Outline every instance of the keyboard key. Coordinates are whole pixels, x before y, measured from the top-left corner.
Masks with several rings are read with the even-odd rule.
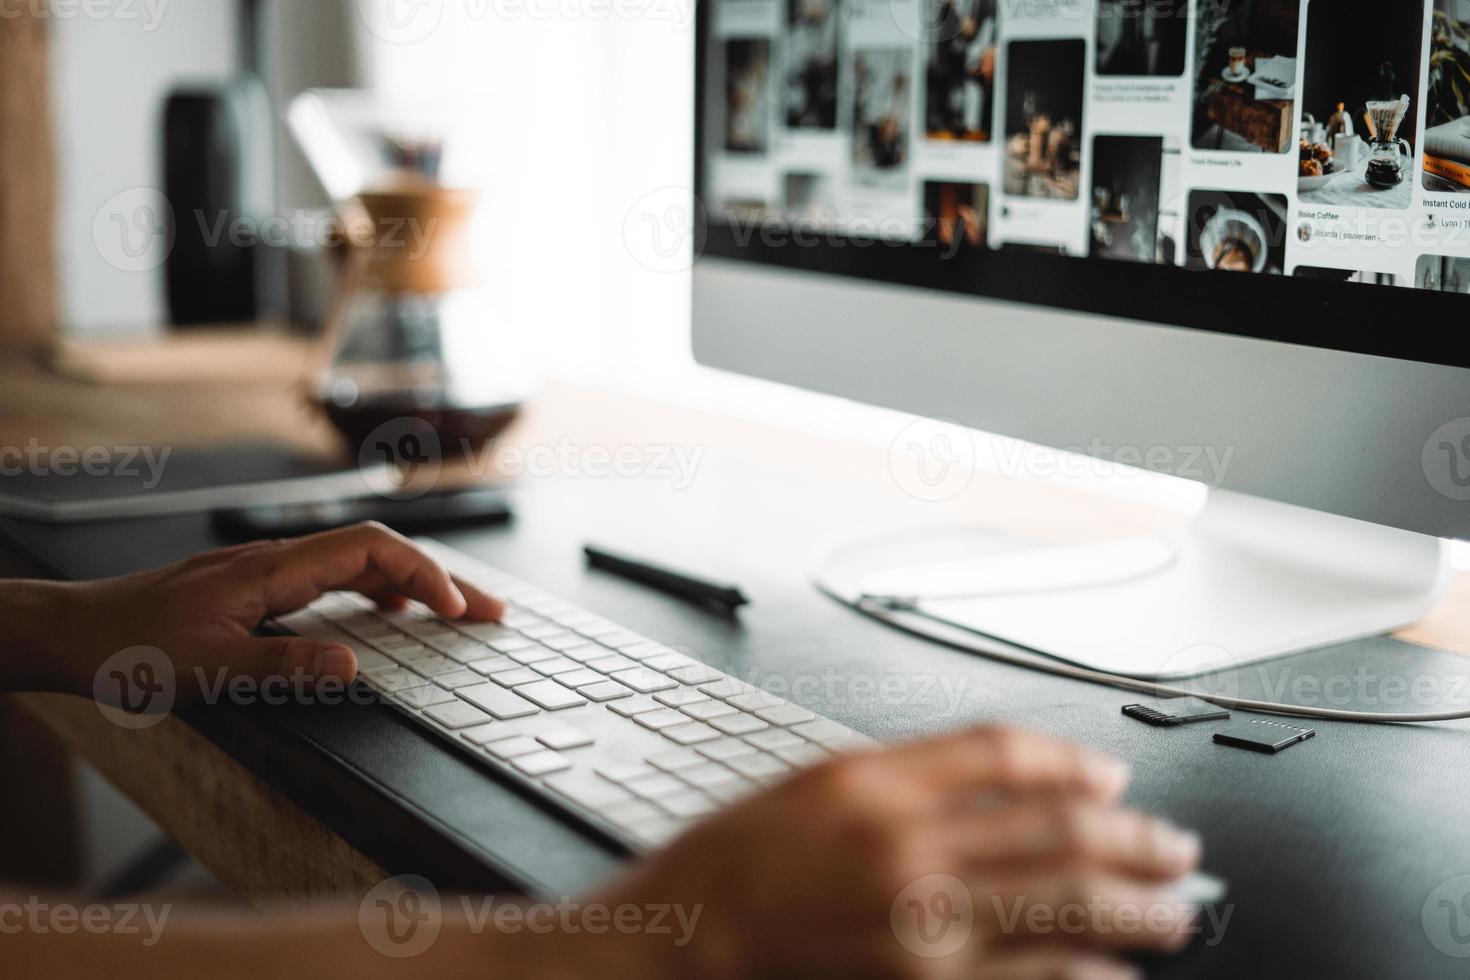
[[[668,772],[675,772],[679,770],[708,764],[704,758],[692,750],[680,748],[658,753],[648,757],[647,762],[658,769]]]
[[[640,667],[635,669],[616,672],[610,675],[612,679],[627,686],[640,693],[651,693],[672,688],[677,686],[676,682],[664,675],[655,671]]]
[[[488,646],[499,654],[508,655],[514,652],[540,647],[534,641],[513,633],[509,633],[506,638],[492,641],[488,641]]]
[[[683,654],[672,652],[660,654],[647,658],[642,661],[646,666],[662,671],[699,665],[697,661]]]
[[[575,670],[555,675],[557,681],[565,686],[575,689],[593,684],[603,683],[604,679],[602,675],[597,672],[584,668],[580,668]]]
[[[374,650],[360,648],[355,651],[359,670],[363,672],[367,671],[396,666],[395,662],[387,656]]]
[[[596,772],[602,777],[621,784],[633,779],[656,774],[658,770],[646,763],[634,762],[608,764],[597,768]]]
[[[582,770],[557,773],[548,777],[542,785],[586,808],[600,811],[613,805],[635,801],[635,797],[623,788],[589,771]]]
[[[472,671],[462,669],[452,673],[439,676],[434,678],[434,684],[451,691],[463,687],[478,685],[483,682],[483,678]]]
[[[722,783],[733,783],[742,778],[718,763],[711,763],[700,757],[700,764],[686,767],[676,771],[675,775],[697,789],[706,789],[710,786],[718,786]]]
[[[543,619],[526,609],[512,606],[502,617],[502,623],[512,628],[523,632],[529,628],[544,624]]]
[[[482,684],[474,687],[460,689],[455,692],[457,696],[483,709],[499,720],[504,720],[538,714],[540,709],[511,691],[493,684]]]
[[[674,818],[659,816],[652,819],[631,822],[623,825],[626,830],[643,847],[653,849],[662,846],[677,836],[684,829],[685,823]]]
[[[649,775],[640,776],[623,781],[622,785],[632,793],[645,799],[655,799],[660,796],[665,796],[685,792],[689,789],[686,784],[672,775],[659,772]]]
[[[713,698],[723,700],[743,694],[752,692],[756,690],[753,686],[729,677],[724,677],[719,680],[700,686],[699,690]]]
[[[737,781],[720,783],[701,788],[708,794],[721,803],[727,805],[737,802],[760,788],[757,784],[742,777],[737,777]]]
[[[746,736],[745,740],[758,748],[768,751],[774,752],[778,750],[806,744],[802,738],[782,729],[768,729]]]
[[[790,771],[790,766],[771,755],[761,752],[750,755],[736,757],[723,763],[740,774],[759,781],[765,781],[784,774]]]
[[[567,658],[558,656],[532,664],[530,668],[543,675],[549,677],[583,669],[578,663]]]
[[[727,702],[743,711],[752,712],[767,708],[785,704],[784,700],[764,691],[757,690],[751,692],[729,697]]]
[[[514,757],[511,761],[513,766],[528,775],[537,776],[560,771],[571,767],[571,762],[563,756],[555,752],[548,750]]]
[[[497,740],[519,736],[521,732],[505,722],[493,721],[492,722],[462,731],[460,736],[474,744],[481,745]]]
[[[695,751],[709,759],[722,762],[738,756],[752,754],[759,750],[739,739],[729,737],[701,744],[695,747]]]
[[[861,751],[879,747],[881,743],[860,734],[854,733],[849,735],[830,738],[821,743],[823,747],[832,752],[846,752]]]
[[[610,702],[629,697],[633,694],[631,690],[613,681],[604,681],[577,688],[578,693],[589,700],[597,703]]]
[[[621,632],[621,628],[605,620],[596,620],[576,628],[575,632],[590,639],[597,640]]]
[[[641,713],[656,710],[662,708],[651,697],[637,696],[626,699],[612,702],[607,706],[614,712],[624,717],[631,717]]]
[[[696,720],[705,721],[738,713],[736,709],[724,702],[706,699],[705,701],[684,706],[680,710]]]
[[[703,694],[692,688],[677,688],[655,695],[655,701],[670,707],[681,707],[711,700],[708,696]]]
[[[489,676],[491,680],[504,687],[514,687],[541,680],[542,676],[529,668],[521,667],[514,670],[497,672]]]
[[[457,631],[442,621],[434,619],[403,624],[403,631],[424,640],[439,637],[456,635]]]
[[[505,655],[522,665],[529,665],[544,661],[559,658],[558,654],[548,648],[538,645],[534,645],[511,651]]]
[[[428,647],[416,638],[399,634],[389,637],[385,637],[373,640],[370,645],[375,648],[392,656],[420,651],[427,651]]]
[[[498,758],[504,760],[509,760],[519,756],[542,752],[545,748],[528,736],[519,736],[514,738],[494,741],[485,746],[486,751]]]
[[[743,782],[743,779],[731,770],[717,763],[705,761],[701,758],[700,765],[679,769],[675,774],[685,782],[702,789],[727,783]]]
[[[451,636],[433,638],[426,644],[454,661],[464,663],[483,658],[488,651],[486,646],[472,638],[456,634]]]
[[[811,741],[822,742],[832,739],[848,736],[853,734],[850,729],[826,719],[817,719],[809,722],[796,724],[791,727],[791,731]]]
[[[688,718],[677,710],[669,709],[660,709],[639,714],[634,716],[634,720],[644,727],[655,731],[689,722]]]
[[[416,661],[407,666],[414,672],[427,677],[435,677],[461,670],[463,666],[448,658],[436,655],[432,658]]]
[[[495,644],[501,642],[512,642],[519,639],[518,634],[504,625],[495,623],[476,623],[472,624],[459,624],[456,628],[461,632],[487,644]]]
[[[668,653],[677,652],[664,645],[644,639],[638,642],[614,645],[621,653],[636,660],[643,661],[650,657]],[[607,641],[604,637],[603,643],[608,646]]]
[[[668,671],[670,676],[684,684],[699,685],[712,682],[721,679],[724,675],[718,671],[703,664],[694,664],[696,665],[677,668]]]
[[[710,798],[695,790],[689,789],[684,792],[657,797],[654,802],[672,816],[683,819],[693,819],[713,812],[717,807]]]
[[[585,638],[570,632],[563,632],[556,635],[541,638],[540,642],[545,646],[558,651],[562,651],[569,648],[574,648],[586,644]]]
[[[404,664],[411,664],[418,661],[433,659],[442,656],[435,651],[422,644],[413,644],[415,645],[396,648],[386,652],[395,660]]]
[[[653,804],[635,798],[627,801],[609,804],[603,810],[603,815],[613,823],[626,826],[644,820],[661,818],[661,812]]]
[[[618,629],[613,632],[598,637],[599,642],[608,647],[615,649],[620,649],[624,647],[631,647],[652,642],[625,629]]]
[[[695,722],[662,729],[661,734],[681,745],[692,745],[702,742],[714,740],[720,737],[719,732],[704,723]]]
[[[559,710],[588,703],[585,698],[552,680],[543,680],[538,682],[517,687],[516,694],[527,699],[548,710]]]
[[[562,652],[563,657],[568,657],[580,664],[584,664],[591,660],[595,660],[599,657],[607,657],[607,647],[594,644],[589,644],[586,640],[577,646],[568,646]]]
[[[451,692],[433,685],[407,689],[393,695],[396,700],[415,708],[421,708],[456,700],[455,695]]]
[[[541,733],[535,737],[544,745],[551,749],[564,750],[589,746],[594,744],[593,737],[577,729],[570,727],[564,727]]]
[[[783,704],[777,706],[763,709],[756,712],[756,716],[772,724],[785,726],[814,720],[815,716],[812,712],[798,706],[789,704]]]
[[[464,701],[456,699],[451,703],[438,704],[425,709],[425,715],[441,725],[451,730],[458,730],[484,724],[491,721],[491,717],[480,709]]]
[[[392,667],[369,672],[361,675],[368,684],[383,693],[394,694],[411,688],[428,686],[429,680],[400,667]]]
[[[768,723],[751,715],[741,713],[734,715],[710,720],[709,724],[720,731],[730,735],[746,735],[769,728]]]
[[[617,671],[638,668],[637,662],[620,655],[613,654],[587,660],[584,665],[605,674]]]
[[[565,635],[565,631],[555,624],[538,621],[533,625],[524,626],[516,625],[517,629],[525,636],[539,641],[545,638]]]
[[[520,665],[508,657],[502,655],[498,655],[469,663],[468,667],[473,671],[482,675],[488,675],[501,671],[517,669]]]
[[[774,754],[783,761],[795,767],[799,768],[817,764],[831,757],[829,753],[815,744],[809,742],[802,745],[783,748],[775,750]]]

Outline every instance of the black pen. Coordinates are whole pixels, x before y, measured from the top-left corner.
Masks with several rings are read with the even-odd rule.
[[[731,612],[750,601],[737,586],[711,582],[686,573],[654,565],[642,560],[589,545],[583,548],[589,565],[689,600],[718,605]]]

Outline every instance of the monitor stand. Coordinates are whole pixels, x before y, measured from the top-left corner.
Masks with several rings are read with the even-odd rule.
[[[839,542],[820,551],[813,576],[821,589],[852,606],[910,611],[968,632],[1100,671],[1145,679],[1177,679],[1244,665],[1305,650],[1388,632],[1417,621],[1435,605],[1448,577],[1448,547],[1439,539],[1216,489],[1201,514],[1182,532],[1072,546],[1024,540],[992,528],[953,525],[912,527]]]

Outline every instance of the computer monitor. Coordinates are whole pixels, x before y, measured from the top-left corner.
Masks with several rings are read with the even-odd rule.
[[[1470,108],[1452,78],[1469,69],[1470,0],[1409,0],[1364,11],[1301,0],[711,0],[698,5],[695,261],[692,346],[698,362],[1209,483],[1210,503],[1189,534],[1067,549],[948,533],[873,542],[858,597],[913,602],[988,637],[1117,673],[1177,677],[1393,629],[1432,607],[1447,575],[1445,538],[1470,538]]]

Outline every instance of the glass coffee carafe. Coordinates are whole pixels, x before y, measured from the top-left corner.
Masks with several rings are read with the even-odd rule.
[[[447,459],[479,452],[513,421],[534,383],[495,316],[491,297],[476,260],[471,228],[481,193],[467,181],[446,178],[455,122],[452,113],[423,106],[386,106],[365,93],[316,91],[303,94],[292,107],[291,126],[335,202],[337,291],[322,325],[315,360],[307,381],[308,393],[364,462],[374,456],[376,444],[395,446],[411,436],[419,452]],[[464,162],[460,153],[459,173],[475,176],[484,169]]]
[[[1408,110],[1409,101],[1406,95],[1399,100],[1371,102],[1367,103],[1367,114],[1371,129],[1369,144],[1369,155],[1365,178],[1370,185],[1381,188],[1391,188],[1400,185],[1412,168],[1414,152],[1408,142],[1397,136],[1399,128]]]

